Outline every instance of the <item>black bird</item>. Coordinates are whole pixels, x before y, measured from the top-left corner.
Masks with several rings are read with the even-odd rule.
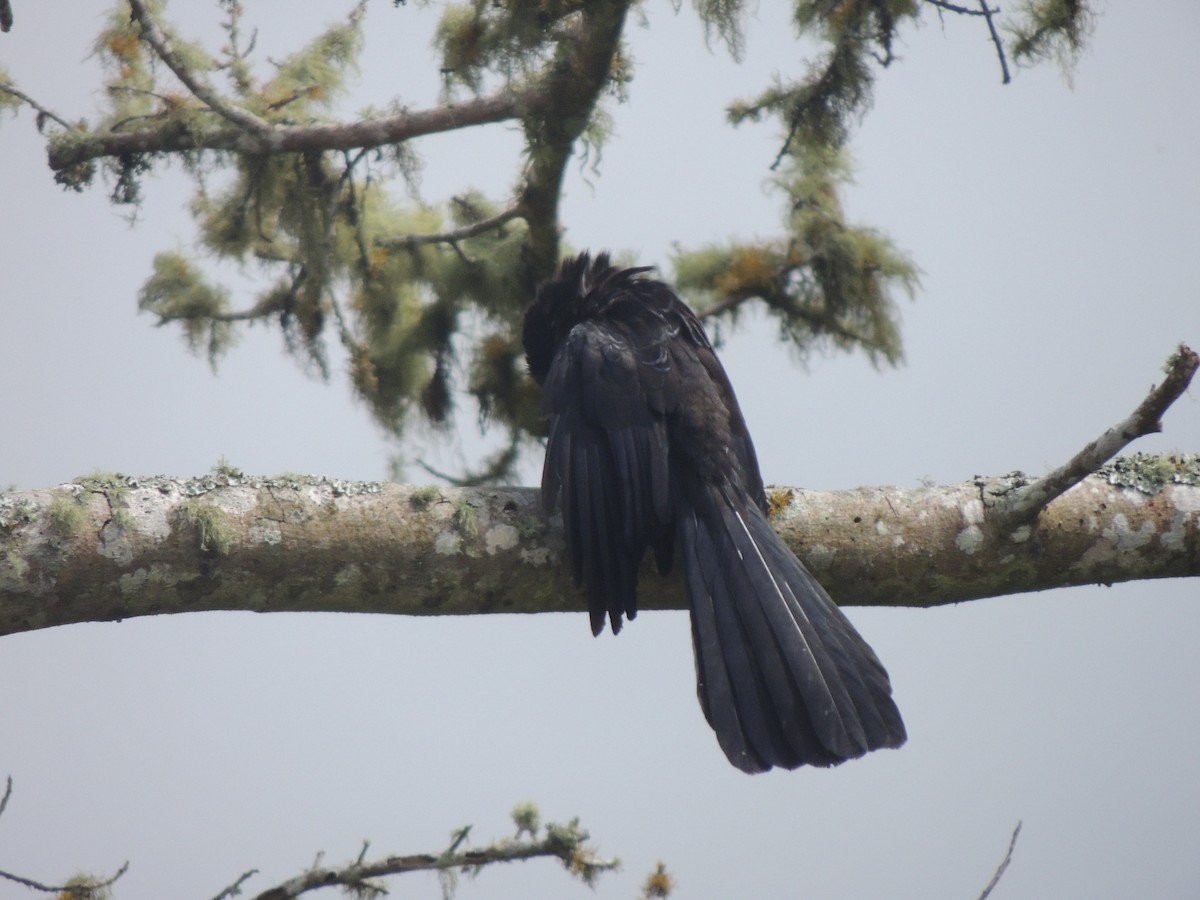
[[[594,259],[587,252],[564,261],[556,277],[542,284],[524,318],[523,339],[529,372],[542,389],[542,408],[550,423],[542,483],[542,504],[548,513],[560,506],[575,583],[586,587],[593,632],[599,634],[608,618],[614,633],[637,614],[637,571],[647,548],[653,548],[660,573],[667,573],[677,542],[686,575],[700,704],[730,762],[747,773],[805,765],[832,766],[879,748],[900,746],[907,737],[885,670],[869,646],[768,523],[764,488],[752,442],[730,383],[697,317],[665,283],[642,276],[650,267],[618,269],[603,252]]]

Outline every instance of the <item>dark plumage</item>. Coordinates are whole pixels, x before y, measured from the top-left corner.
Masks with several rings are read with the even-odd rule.
[[[637,614],[637,571],[647,548],[653,548],[660,572],[667,572],[677,544],[686,576],[701,707],[729,760],[743,771],[834,765],[878,748],[900,746],[907,736],[884,669],[868,645],[767,522],[763,484],[752,443],[731,386],[696,315],[664,283],[641,276],[647,268],[617,269],[603,253],[592,259],[587,253],[564,261],[557,277],[541,285],[525,316],[523,337],[530,374],[542,388],[542,405],[550,427],[542,484],[542,503],[549,513],[560,506],[575,584],[585,586],[594,633],[600,633],[607,618],[614,632]]]

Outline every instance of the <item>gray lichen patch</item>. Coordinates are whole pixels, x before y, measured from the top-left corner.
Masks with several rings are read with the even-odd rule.
[[[956,547],[964,553],[971,555],[977,552],[983,547],[985,540],[983,531],[976,525],[969,525],[958,533],[955,539]]]
[[[1158,494],[1167,484],[1200,485],[1200,454],[1183,454],[1161,455],[1137,453],[1127,456],[1117,457],[1096,471],[1096,475],[1105,479],[1109,484],[1132,488],[1152,496]]]
[[[42,508],[27,497],[19,496],[0,495],[0,533],[11,530],[30,524]]]
[[[1186,549],[1190,528],[1200,527],[1200,499],[1195,491],[1180,489],[1174,491],[1173,504],[1174,511],[1168,525],[1159,538],[1163,547],[1169,551],[1177,552]]]
[[[516,527],[506,524],[498,524],[488,529],[484,537],[486,550],[489,555],[494,555],[498,552],[510,550],[516,547],[519,541],[519,534]]]
[[[97,544],[97,551],[100,555],[109,559],[122,566],[129,565],[134,559],[134,546],[129,529],[123,525],[123,521],[128,518],[127,515],[119,519],[115,517],[108,522],[101,528],[99,540]]]
[[[442,555],[455,555],[461,552],[462,546],[462,539],[459,535],[445,531],[438,534],[434,543],[434,549],[437,554]]]

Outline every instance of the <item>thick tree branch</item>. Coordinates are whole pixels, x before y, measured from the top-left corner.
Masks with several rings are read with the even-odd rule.
[[[192,480],[100,476],[52,489],[0,495],[0,635],[77,622],[204,610],[373,612],[417,615],[580,610],[583,604],[570,582],[560,525],[544,519],[535,489],[442,489],[310,479],[258,479],[221,475]],[[914,489],[875,488],[829,493],[782,489],[771,492],[775,526],[841,604],[927,607],[977,598],[1076,585],[1200,575],[1200,457],[1142,459],[1163,485],[1154,493],[1091,475],[1044,510],[1035,527],[1016,527],[984,506],[976,483]],[[658,579],[647,563],[640,598],[643,609],[684,608],[681,578]]]
[[[240,128],[227,126],[207,128],[192,124],[187,129],[163,127],[132,132],[102,133],[76,131],[55,137],[49,147],[49,165],[52,170],[59,171],[103,157],[119,157],[130,154],[169,153],[190,150],[221,150],[253,154],[375,148],[423,136],[512,119],[527,112],[536,112],[544,103],[540,90],[533,88],[525,91],[500,93],[456,104],[446,104],[425,110],[403,111],[394,115],[343,123],[273,124],[263,137]]]
[[[525,117],[529,155],[520,202],[529,226],[530,257],[528,264],[530,296],[536,282],[548,276],[557,264],[559,255],[559,226],[558,213],[563,175],[576,143],[589,124],[600,94],[609,83],[613,62],[618,51],[629,0],[598,0],[584,5],[576,35],[560,45],[544,79],[544,106],[536,117]]]

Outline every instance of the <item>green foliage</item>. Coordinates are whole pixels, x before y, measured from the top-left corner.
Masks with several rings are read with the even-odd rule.
[[[57,896],[57,900],[112,900],[111,881],[102,881],[94,876],[83,874],[77,874],[71,878],[63,885],[63,889]]]
[[[226,554],[233,545],[234,531],[221,510],[214,506],[190,501],[180,505],[177,514],[179,521],[193,530],[199,548],[204,554],[219,555]]]
[[[0,91],[0,114],[8,111],[14,114],[22,107],[23,101],[17,96],[11,93]],[[12,85],[13,81],[6,69],[0,65],[0,83]]]
[[[807,147],[787,157],[785,168],[773,181],[787,199],[786,237],[754,244],[733,244],[680,253],[674,259],[677,285],[694,299],[700,298],[710,307],[729,306],[735,316],[738,303],[751,297],[763,301],[779,325],[780,333],[802,356],[827,343],[840,350],[862,349],[874,363],[898,363],[901,353],[895,293],[913,294],[919,279],[917,267],[881,233],[845,223],[838,197],[839,186],[850,178],[844,152],[827,146]]]
[[[344,89],[347,75],[357,72],[357,59],[362,47],[362,36],[360,27],[361,9],[357,9],[347,21],[334,23],[301,50],[284,58],[275,65],[275,76],[259,90],[256,98],[259,111],[265,115],[286,109],[290,118],[307,117],[329,111],[336,96]]]
[[[531,838],[536,838],[541,826],[541,812],[534,802],[524,802],[515,806],[511,812],[511,816],[517,829],[516,838],[519,839],[526,834]]]
[[[641,895],[642,900],[652,900],[652,898],[668,898],[672,893],[676,883],[667,870],[665,864],[661,861],[657,863],[655,871],[651,873],[643,884]]]
[[[742,61],[745,48],[745,39],[742,21],[746,13],[746,6],[743,0],[694,0],[693,5],[705,26],[706,41],[711,42],[714,31],[726,46],[731,56],[738,62]]]
[[[436,486],[428,485],[414,489],[409,498],[410,504],[415,508],[422,511],[426,509],[441,498],[441,492]]]
[[[460,424],[464,398],[477,410],[479,425],[504,429],[498,449],[458,483],[506,480],[523,450],[545,431],[536,390],[526,374],[520,340],[520,318],[539,280],[549,275],[561,251],[558,197],[564,168],[573,156],[594,173],[612,126],[603,103],[626,97],[634,72],[619,35],[628,8],[618,0],[466,0],[443,7],[434,39],[448,104],[427,112],[451,120],[457,93],[518,102],[506,116],[525,132],[523,167],[512,199],[500,203],[465,184],[449,201],[431,205],[420,198],[421,161],[412,142],[354,147],[332,139],[315,149],[283,153],[255,127],[330,125],[363,47],[364,0],[260,76],[238,2],[222,2],[224,41],[215,53],[180,38],[165,19],[166,0],[149,0],[148,11],[210,102],[189,92],[156,54],[122,0],[105,22],[94,48],[104,70],[105,107],[96,126],[69,123],[0,83],[0,110],[27,103],[38,110],[38,127],[51,123],[50,152],[76,161],[54,167],[57,181],[79,191],[104,167],[115,203],[137,203],[144,174],[171,157],[180,159],[197,185],[191,208],[200,236],[195,253],[160,252],[139,295],[139,308],[182,328],[188,346],[214,364],[233,344],[240,323],[266,321],[281,329],[289,352],[309,370],[328,378],[330,337],[342,344],[352,385],[377,422],[400,439],[423,426],[436,435]],[[710,325],[735,324],[745,302],[762,302],[801,358],[817,349],[861,350],[877,365],[902,358],[897,297],[918,287],[918,268],[879,231],[845,221],[839,196],[848,178],[846,143],[871,101],[874,81],[893,60],[892,44],[928,10],[951,16],[954,8],[909,0],[792,0],[796,35],[825,45],[805,71],[781,75],[756,96],[729,105],[730,122],[772,120],[782,136],[770,186],[780,201],[782,228],[776,237],[680,250],[675,257],[675,282],[690,301],[703,305]],[[1025,0],[1016,23],[1006,25],[1017,61],[1077,59],[1094,17],[1087,0]],[[746,52],[744,25],[751,7],[742,0],[692,0],[709,41],[721,40],[736,60]],[[203,276],[202,256],[262,277],[235,305],[228,290]],[[71,152],[129,131],[140,139],[109,155]],[[407,113],[398,100],[387,108],[360,112],[362,123]],[[407,191],[389,190],[399,178]]]
[[[197,353],[204,352],[212,365],[216,364],[219,356],[231,346],[234,336],[228,316],[229,304],[227,291],[209,284],[200,272],[186,257],[174,252],[163,252],[156,255],[153,262],[153,274],[139,292],[139,309],[157,314],[161,323],[181,321],[189,349]]]
[[[474,93],[480,93],[486,85],[488,75],[498,76],[502,85],[509,86],[533,76],[548,59],[557,41],[570,28],[562,21],[579,7],[577,0],[542,0],[536,3],[522,2],[497,3],[492,0],[473,0],[469,3],[447,5],[438,26],[434,42],[441,55],[441,70],[449,92],[461,86]]]
[[[48,521],[51,534],[60,539],[66,539],[75,533],[85,522],[85,517],[82,499],[79,495],[70,495],[60,491],[55,493],[55,495],[48,512]]]
[[[1020,63],[1033,64],[1047,60],[1055,60],[1065,72],[1069,72],[1081,53],[1094,21],[1094,12],[1088,0],[1025,0],[1020,7],[1021,20],[1011,28],[1013,57]]]

